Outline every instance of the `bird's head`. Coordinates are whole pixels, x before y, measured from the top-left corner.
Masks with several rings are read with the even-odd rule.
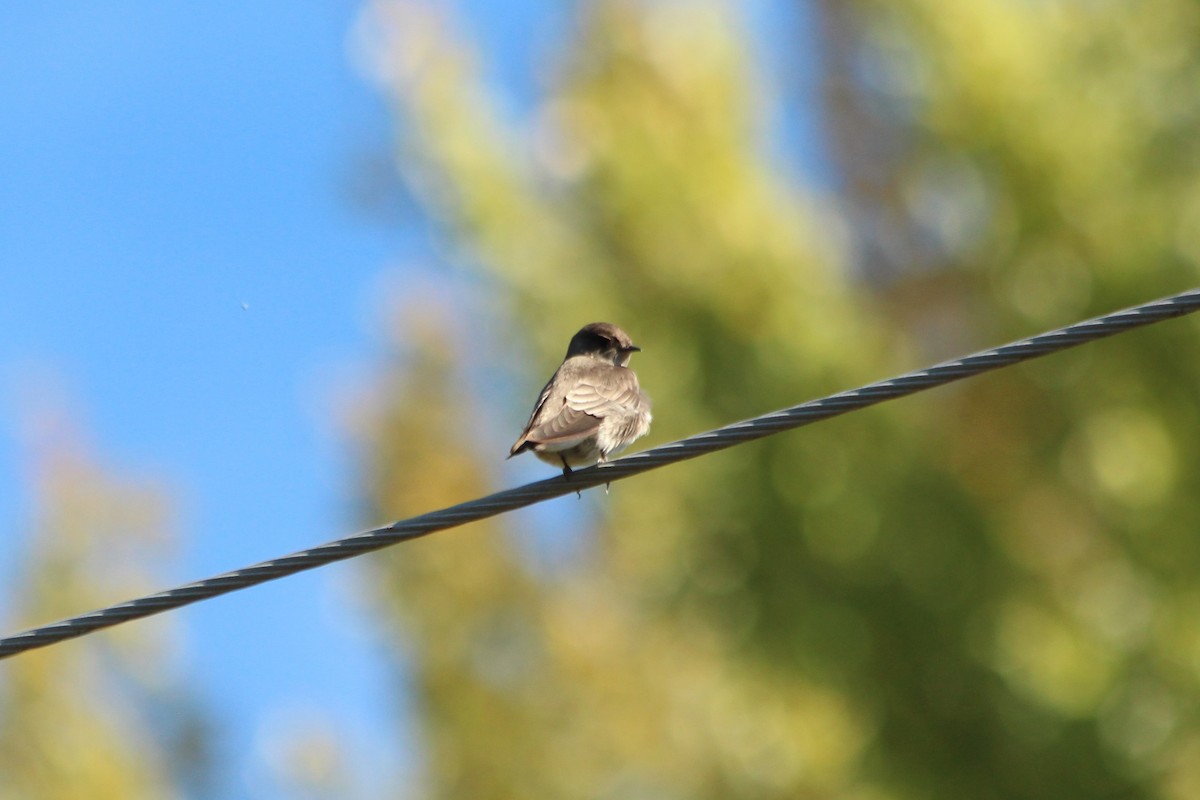
[[[626,366],[632,354],[641,350],[621,328],[609,323],[598,322],[587,325],[574,335],[569,345],[566,357],[588,356],[612,363],[619,366]]]

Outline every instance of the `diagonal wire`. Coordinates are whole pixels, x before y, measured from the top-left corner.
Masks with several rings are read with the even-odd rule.
[[[1195,289],[958,359],[746,420],[628,456],[620,460],[514,488],[404,520],[295,553],[154,594],[148,595],[0,639],[0,659],[138,618],[162,612],[492,516],[774,434],[1009,365],[1025,361],[1128,330],[1200,310],[1200,289]]]

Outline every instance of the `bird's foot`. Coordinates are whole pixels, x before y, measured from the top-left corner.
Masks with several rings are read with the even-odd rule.
[[[569,480],[572,470],[566,460],[565,456],[560,456],[563,466],[563,477]],[[576,490],[577,497],[581,499],[582,495],[580,490]]]

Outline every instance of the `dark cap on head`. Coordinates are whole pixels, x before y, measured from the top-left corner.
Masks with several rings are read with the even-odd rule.
[[[641,351],[619,326],[603,322],[597,322],[585,326],[571,338],[566,357],[570,358],[579,355],[616,353],[625,354]]]

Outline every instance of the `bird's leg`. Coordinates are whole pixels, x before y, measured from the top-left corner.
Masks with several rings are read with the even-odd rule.
[[[564,478],[568,479],[572,471],[564,455],[560,454],[560,459],[563,465],[563,474]],[[581,490],[577,490],[577,497],[582,498]]]
[[[607,463],[607,453],[602,451],[600,454],[598,461],[598,464],[603,464]],[[606,482],[605,487],[606,497],[610,492],[610,482]]]

